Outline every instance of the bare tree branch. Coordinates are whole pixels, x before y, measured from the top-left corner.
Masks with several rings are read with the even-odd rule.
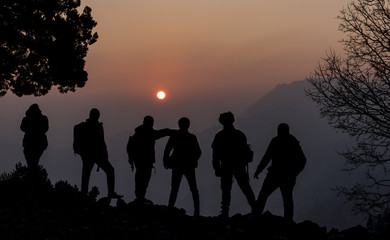
[[[338,18],[341,22],[338,28],[347,36],[340,41],[344,47],[344,52],[342,56],[333,51],[328,52],[318,65],[313,74],[307,79],[312,85],[311,89],[306,90],[307,95],[318,105],[322,117],[327,118],[329,124],[341,131],[348,134],[356,139],[356,144],[340,153],[346,161],[346,171],[352,171],[362,167],[367,169],[365,183],[357,183],[353,188],[337,187],[338,193],[354,203],[354,213],[376,214],[390,211],[390,179],[388,174],[390,158],[390,17],[389,1],[384,0],[354,0],[342,9]]]

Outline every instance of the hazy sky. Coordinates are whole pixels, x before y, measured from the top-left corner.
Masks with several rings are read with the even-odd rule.
[[[185,115],[189,108],[196,112],[212,113],[229,109],[238,113],[254,102],[279,83],[287,83],[307,77],[314,69],[318,61],[330,48],[339,49],[338,41],[343,35],[337,30],[339,22],[335,18],[346,1],[338,0],[319,1],[307,0],[290,0],[272,1],[250,0],[123,0],[103,1],[89,0],[82,2],[91,7],[93,16],[98,23],[97,30],[100,39],[90,48],[86,67],[89,73],[89,80],[85,88],[80,90],[79,94],[105,96],[114,96],[119,99],[140,104],[152,111],[156,109],[172,112],[181,112]],[[159,88],[167,91],[167,100],[156,105],[155,93]]]
[[[157,127],[176,127],[176,120],[183,116],[190,117],[193,129],[200,131],[215,123],[219,113],[229,110],[238,115],[279,83],[289,83],[293,81],[305,79],[315,68],[319,60],[330,48],[340,50],[339,40],[344,36],[338,30],[338,21],[336,17],[341,9],[348,1],[340,0],[317,1],[311,0],[288,0],[272,1],[250,0],[115,0],[108,1],[98,0],[83,0],[82,4],[91,6],[93,18],[97,21],[98,41],[90,47],[86,62],[89,79],[85,87],[65,96],[59,96],[55,89],[47,96],[40,98],[25,97],[16,100],[8,95],[0,100],[7,106],[11,103],[24,112],[31,103],[38,102],[48,115],[58,114],[54,112],[48,112],[47,106],[56,102],[70,102],[77,98],[80,111],[88,112],[91,107],[98,107],[102,112],[102,120],[112,125],[118,120],[127,121],[129,126],[139,123],[144,115],[155,115]],[[163,101],[158,101],[154,95],[160,89],[167,91],[167,98]],[[122,131],[118,128],[112,131]]]
[[[244,91],[248,93],[247,99],[255,100],[255,96],[273,88],[276,83],[303,79],[315,66],[319,58],[331,47],[335,47],[341,36],[337,29],[338,23],[335,18],[345,1],[336,0],[324,1],[302,0],[263,1],[257,0],[248,1],[226,0],[130,0],[101,1],[91,0],[83,2],[93,9],[93,15],[98,24],[96,29],[101,37],[90,49],[87,68],[90,73],[89,88],[106,88],[108,80],[117,94],[130,94],[142,98],[147,98],[160,88],[165,89],[175,99],[195,98],[203,95],[214,94],[216,90],[241,96]]]
[[[31,97],[17,98],[10,93],[0,99],[0,106],[4,118],[14,119],[19,122],[28,106],[36,102],[49,117],[58,116],[62,122],[54,121],[51,126],[64,129],[73,124],[86,118],[90,109],[95,106],[101,110],[101,120],[105,123],[107,135],[134,128],[142,122],[143,115],[153,115],[155,119],[155,127],[177,127],[177,119],[187,115],[191,120],[192,131],[201,131],[217,123],[218,114],[228,110],[238,115],[277,85],[305,79],[315,68],[318,62],[330,48],[341,52],[339,41],[344,35],[338,31],[339,22],[336,18],[342,8],[348,1],[344,0],[317,1],[313,0],[283,0],[277,1],[239,0],[85,0],[81,2],[91,7],[93,16],[97,23],[98,41],[90,47],[86,62],[89,80],[84,88],[77,89],[76,93],[59,94],[55,88],[46,96],[37,98]],[[167,98],[163,101],[156,100],[155,93],[160,89],[167,91]]]

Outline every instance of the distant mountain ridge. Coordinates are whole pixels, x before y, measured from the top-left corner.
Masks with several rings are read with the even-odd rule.
[[[241,114],[236,116],[235,126],[246,134],[248,140],[255,152],[255,161],[249,166],[252,179],[255,169],[266,149],[270,141],[276,134],[277,124],[284,122],[289,124],[291,133],[299,140],[307,158],[308,162],[305,168],[298,178],[294,193],[295,207],[295,217],[301,220],[310,219],[326,226],[338,226],[347,227],[353,224],[363,224],[362,216],[352,216],[350,204],[343,199],[336,196],[336,192],[330,190],[337,185],[349,185],[363,176],[358,173],[349,175],[342,171],[344,160],[336,153],[352,143],[352,139],[342,134],[338,134],[332,127],[328,125],[326,119],[321,119],[317,106],[305,95],[305,90],[312,86],[305,80],[293,82],[289,84],[280,84],[249,107]],[[276,215],[283,215],[283,207],[278,189],[267,202],[266,208]],[[210,144],[215,133],[220,130],[221,126],[217,125],[203,132],[200,142],[207,143],[202,147],[208,152],[203,152],[207,156],[211,156]],[[232,199],[239,197],[240,204],[232,202],[232,209],[238,212],[245,212],[245,200],[241,197],[242,193],[235,188]],[[261,188],[262,181],[267,172],[263,172],[260,180],[250,180],[256,196]]]
[[[298,178],[294,194],[295,206],[295,219],[299,222],[306,220],[314,221],[321,226],[334,227],[342,229],[365,223],[360,216],[352,216],[349,204],[344,204],[344,199],[338,198],[335,192],[330,189],[336,185],[349,185],[362,176],[358,174],[348,175],[341,170],[345,162],[337,155],[337,151],[341,150],[352,141],[343,134],[338,134],[327,123],[325,119],[321,119],[315,105],[306,97],[304,89],[311,87],[306,80],[293,82],[289,84],[280,84],[249,107],[242,113],[234,113],[236,117],[235,126],[244,132],[255,153],[255,160],[249,166],[252,187],[257,196],[266,172],[262,173],[259,180],[253,180],[253,173],[272,137],[276,136],[276,127],[281,121],[290,124],[291,133],[298,138],[308,159],[308,163],[306,167]],[[67,112],[58,110],[58,102],[44,107],[55,112],[59,111],[60,115],[49,115],[50,126],[49,141],[49,146],[43,157],[41,162],[48,171],[49,177],[54,181],[61,179],[67,180],[73,184],[80,184],[81,174],[81,158],[73,154],[72,145],[72,125],[85,119],[88,113],[79,107],[77,116],[71,116],[69,121]],[[215,125],[197,135],[202,150],[202,154],[197,171],[197,178],[201,201],[201,214],[205,216],[215,216],[219,213],[221,196],[219,178],[215,177],[211,162],[211,144],[214,137],[221,127],[215,118]],[[125,122],[122,117],[115,127],[125,129],[121,132],[106,134],[106,141],[108,146],[110,159],[116,171],[116,191],[124,195],[127,201],[134,199],[134,173],[130,170],[125,149],[128,137],[136,126],[120,123]],[[3,117],[6,137],[1,140],[1,150],[4,166],[7,162],[7,169],[11,169],[18,161],[24,162],[21,144],[22,134],[18,127],[24,112],[12,108],[12,116]],[[170,171],[163,168],[161,159],[167,138],[156,141],[156,171],[153,175],[147,193],[147,197],[157,204],[165,205],[168,201],[170,186]],[[250,209],[241,191],[234,183],[232,191],[231,214],[247,214]],[[178,195],[177,206],[192,212],[192,203],[191,194],[185,181],[183,181]],[[283,210],[280,193],[276,191],[267,202],[266,210],[276,215],[283,215]],[[97,185],[105,196],[106,179],[103,172],[96,173],[96,167],[91,176],[90,187]],[[104,121],[105,131],[112,123]],[[62,106],[68,106],[64,96]],[[108,103],[104,109],[110,109]],[[103,111],[103,116],[110,114]],[[9,117],[11,122],[5,122]],[[112,114],[116,109],[111,109]]]
[[[304,94],[305,89],[311,88],[309,84],[306,80],[302,80],[298,81],[295,81],[289,84],[279,84],[264,96],[262,97],[256,102],[247,108],[240,116],[242,118],[246,118],[255,113],[259,114],[261,112],[268,111],[282,107],[287,107],[289,106],[295,108],[297,107],[296,104],[299,103],[301,107],[307,108],[314,106]],[[270,103],[274,103],[271,105]]]

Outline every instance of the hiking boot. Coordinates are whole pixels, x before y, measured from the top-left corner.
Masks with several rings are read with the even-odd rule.
[[[123,195],[118,195],[115,191],[114,193],[110,193],[108,194],[108,198],[114,198],[119,199],[123,197]]]
[[[251,213],[249,213],[253,216],[261,216],[262,214],[259,209],[255,206],[253,206],[251,210]]]
[[[150,200],[145,198],[141,200],[144,202],[142,203],[147,204],[152,204],[154,203]]]
[[[134,201],[135,203],[140,204],[149,204],[153,205],[154,204],[151,200],[144,198],[136,198]]]
[[[228,218],[229,218],[229,216],[228,211],[224,210],[221,210],[221,211],[218,216],[218,218],[225,218],[223,219]]]
[[[193,216],[195,217],[199,217],[200,215],[200,214],[199,210],[194,210],[194,212]]]

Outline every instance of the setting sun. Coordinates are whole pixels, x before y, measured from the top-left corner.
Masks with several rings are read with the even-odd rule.
[[[163,91],[158,91],[157,94],[157,98],[161,100],[165,99],[166,95],[167,94]]]

